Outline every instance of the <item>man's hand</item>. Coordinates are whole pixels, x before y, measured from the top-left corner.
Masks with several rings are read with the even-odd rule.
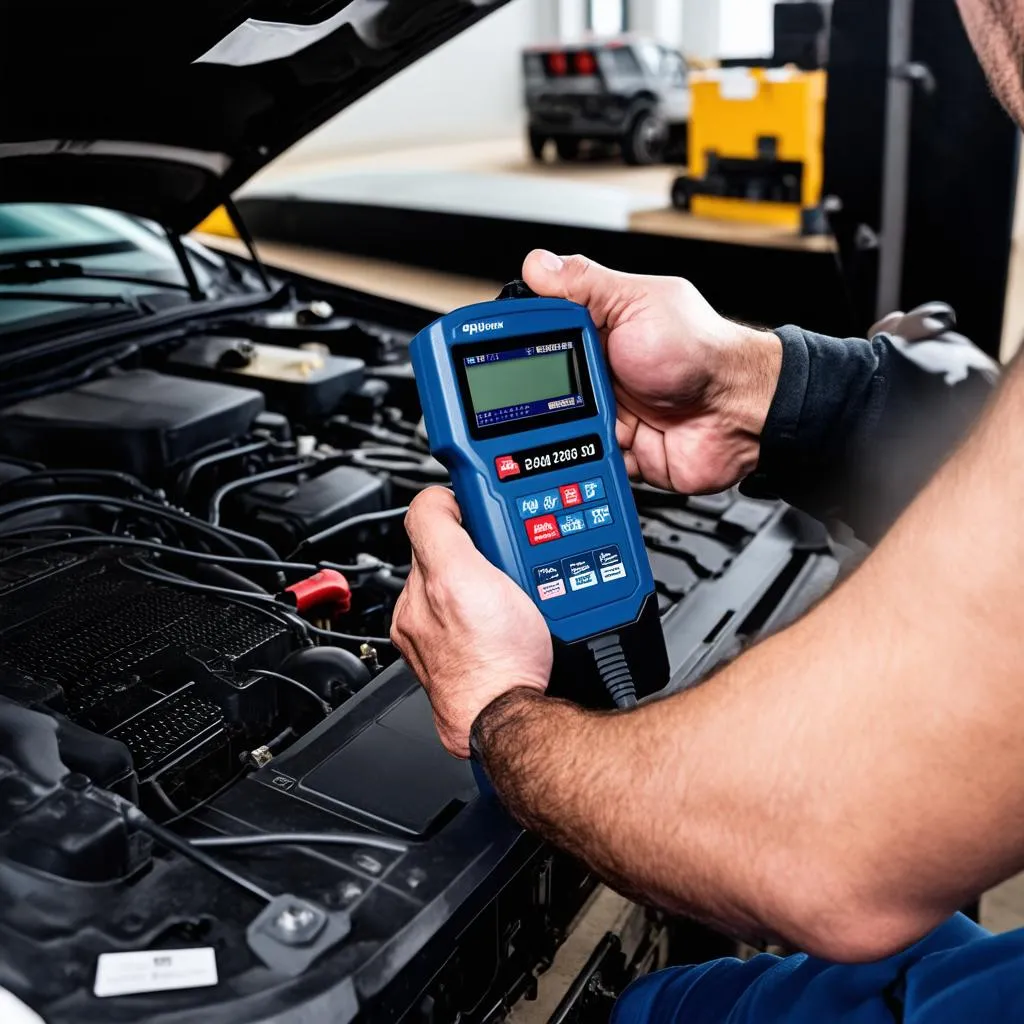
[[[718,315],[692,284],[680,278],[631,275],[611,271],[578,255],[565,258],[538,249],[527,256],[522,276],[538,295],[565,298],[586,306],[605,340],[618,402],[617,436],[631,475],[655,486],[687,494],[716,492],[732,486],[757,467],[759,440],[778,381],[782,355],[781,341],[772,333],[741,326]]]
[[[469,757],[469,732],[478,714],[499,696],[517,687],[545,692],[552,668],[552,648],[548,627],[529,597],[508,577],[493,566],[477,551],[462,525],[458,506],[450,491],[432,487],[415,498],[405,521],[413,550],[412,571],[394,612],[391,637],[426,689],[432,705],[438,732],[447,750],[457,757]]]

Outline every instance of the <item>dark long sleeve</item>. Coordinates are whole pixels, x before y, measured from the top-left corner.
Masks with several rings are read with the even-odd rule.
[[[978,350],[963,340],[960,344],[931,341],[912,344],[882,334],[871,341],[830,339],[791,326],[777,331],[784,349],[779,384],[762,434],[759,467],[742,485],[743,492],[756,497],[779,497],[822,520],[838,519],[846,523],[868,544],[877,541],[971,428],[991,392],[996,374]]]

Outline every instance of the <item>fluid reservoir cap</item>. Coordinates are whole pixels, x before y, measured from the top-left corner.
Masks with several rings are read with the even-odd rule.
[[[255,354],[255,345],[249,340],[240,339],[222,352],[217,360],[217,368],[222,369],[241,369],[249,366],[253,361]]]
[[[315,300],[306,307],[298,310],[296,314],[296,322],[300,325],[306,326],[324,322],[333,318],[334,310],[330,303],[324,300]]]

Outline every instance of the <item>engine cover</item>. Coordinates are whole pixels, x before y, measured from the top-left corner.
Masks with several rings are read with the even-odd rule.
[[[212,445],[241,437],[248,432],[256,416],[264,410],[264,398],[258,391],[220,384],[182,379],[144,370],[135,370],[93,381],[70,390],[27,400],[0,410],[0,452],[40,461],[52,468],[101,468],[125,471],[149,482],[160,483],[167,470]]]

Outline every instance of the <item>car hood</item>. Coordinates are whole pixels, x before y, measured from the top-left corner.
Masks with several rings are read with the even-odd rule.
[[[80,0],[0,0],[0,201],[44,201],[95,204],[150,217],[175,230],[189,230],[253,174],[302,137],[414,61],[507,2],[503,0],[176,0]]]

